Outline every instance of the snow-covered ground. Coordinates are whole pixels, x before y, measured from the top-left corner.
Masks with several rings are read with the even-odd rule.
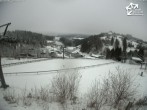
[[[142,86],[140,91],[142,91],[141,94],[145,94],[147,90],[147,86],[144,85],[147,84],[147,71],[141,70],[140,71],[140,66],[136,65],[132,65],[119,63],[113,63],[115,64],[102,65],[104,66],[89,68],[78,70],[81,75],[82,75],[81,84],[80,89],[81,87],[81,92],[83,93],[87,92],[87,87],[90,86],[91,86],[92,81],[94,81],[96,79],[101,79],[107,76],[110,70],[111,71],[115,71],[116,67],[118,67],[118,66],[124,69],[128,69],[129,70],[131,75],[135,77],[139,85],[140,82],[140,86]],[[35,63],[31,64],[27,64],[16,66],[11,67],[7,68],[3,68],[3,71],[4,73],[9,72],[7,73],[14,72],[39,71],[48,70],[59,69],[75,67],[86,66],[90,65],[101,64],[111,62],[110,60],[90,60],[70,59],[64,60],[59,59],[55,60],[52,60]],[[53,76],[55,76],[57,72],[52,72],[48,74],[40,74],[42,73],[29,75],[28,74],[18,75],[5,75],[6,80],[9,85],[12,86],[23,89],[25,86],[29,88],[31,88],[37,86],[37,87],[44,86],[49,84]],[[143,71],[144,72],[144,76],[142,78],[139,74]],[[65,71],[70,73],[69,70]]]
[[[50,59],[52,60],[48,60],[40,62],[26,64],[14,66],[13,67],[9,67],[3,68],[3,72],[6,73],[19,72],[23,72],[38,71],[46,71],[51,70],[64,69],[69,68],[80,67],[94,65],[106,63],[113,62],[115,61],[110,60],[94,59],[96,60],[86,59],[63,59],[65,60],[61,59]]]
[[[21,58],[20,60],[12,58],[2,58],[1,63],[2,61],[2,66],[4,64],[8,64],[22,62],[29,61],[40,60],[38,59],[33,59],[29,58],[31,59],[25,58]],[[40,58],[43,59],[45,58]]]
[[[140,70],[140,65],[136,65],[124,64],[116,62],[117,63],[104,65],[102,66],[98,66],[90,68],[87,68],[78,70],[81,76],[81,79],[79,89],[79,95],[87,93],[88,90],[92,83],[96,80],[100,80],[107,77],[110,70],[111,71],[115,71],[116,67],[119,67],[126,70],[130,71],[130,75],[135,78],[135,83],[138,87],[137,92],[138,90],[137,97],[139,97],[147,95],[147,85],[146,87],[147,81],[147,71],[145,70]],[[33,63],[20,65],[11,67],[3,68],[3,72],[5,73],[18,72],[37,71],[53,70],[58,69],[63,69],[67,68],[80,67],[106,63],[113,62],[110,60],[106,60],[98,59],[100,60],[82,59],[55,59],[51,60]],[[58,72],[52,72],[52,74],[40,74],[42,73],[37,74],[33,75],[35,74],[25,75],[26,74],[18,75],[5,75],[6,82],[10,85],[10,87],[18,89],[24,89],[25,87],[29,89],[36,87],[38,88],[43,87],[50,85],[51,81],[53,78],[57,73]],[[22,110],[26,109],[26,108],[18,106],[19,107],[13,107],[5,102],[2,96],[3,91],[4,90],[0,89],[0,108],[4,108],[1,110]],[[36,109],[32,107],[28,107],[27,110],[29,110]],[[140,76],[141,71],[142,72],[144,72],[143,77]],[[61,71],[64,72],[70,72],[69,70]],[[42,109],[37,109],[40,110]]]

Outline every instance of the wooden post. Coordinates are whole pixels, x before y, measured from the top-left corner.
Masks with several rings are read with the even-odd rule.
[[[0,56],[0,75],[1,85],[2,83],[1,87],[5,89],[5,88],[9,87],[6,83],[4,77],[2,69],[1,60],[1,53]]]
[[[63,60],[64,58],[64,46],[63,48]]]

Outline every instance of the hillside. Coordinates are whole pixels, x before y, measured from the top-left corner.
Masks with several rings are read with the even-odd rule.
[[[133,56],[136,57],[140,57],[143,61],[144,52],[143,52],[146,47],[147,49],[147,43],[141,39],[135,38],[131,35],[127,34],[127,35],[111,32],[107,32],[109,33],[103,33],[96,35],[92,35],[87,38],[83,39],[81,43],[81,52],[87,53],[91,53],[105,55],[106,57],[107,58],[120,60],[122,57],[129,58]]]
[[[94,55],[102,55],[109,59],[115,59],[120,60],[124,53],[126,54],[125,57],[129,58],[132,56],[138,57],[138,56],[142,58],[143,54],[143,49],[147,47],[147,43],[141,39],[135,38],[131,35],[128,34],[126,35],[113,32],[108,32],[102,33],[95,35],[91,35],[88,37],[87,35],[73,34],[64,34],[56,36],[45,35],[28,31],[23,31],[18,30],[14,31],[8,31],[7,34],[8,38],[11,39],[11,42],[7,43],[2,42],[0,45],[1,45],[2,56],[5,57],[18,57],[19,54],[23,54],[24,57],[28,55],[24,55],[25,54],[29,54],[32,58],[32,56],[39,57],[47,57],[51,56],[55,57],[59,56],[61,57],[63,56],[63,52],[62,48],[64,45],[65,51],[65,55],[69,58],[71,54],[73,56],[80,57],[85,56],[85,54],[89,56]],[[74,49],[69,49],[69,47],[71,47]],[[126,40],[125,42],[123,41]],[[125,47],[123,46],[126,45]]]
[[[53,39],[54,37],[53,36],[49,36],[38,33],[33,32],[29,31],[17,30],[13,31],[8,31],[6,35],[7,36],[11,39],[12,39],[16,42],[19,43],[30,44],[43,46],[46,45],[47,42],[45,41],[48,39]]]
[[[33,32],[29,31],[16,30],[14,31],[8,31],[5,37],[0,37],[2,39],[0,44],[2,56],[5,57],[16,57],[18,54],[23,53],[27,53],[25,52],[30,50],[29,49],[33,50],[38,48],[38,49],[46,46],[47,44],[47,40],[53,40],[54,38],[54,36],[49,36],[38,33]]]

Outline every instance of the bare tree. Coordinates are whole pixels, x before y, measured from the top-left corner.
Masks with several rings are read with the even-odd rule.
[[[126,105],[125,104],[134,100],[134,96],[136,93],[136,87],[138,86],[133,85],[134,79],[127,70],[121,69],[118,67],[117,67],[115,72],[109,72],[109,73],[108,77],[102,80],[100,84],[100,81],[95,81],[95,82],[91,87],[89,92],[88,93],[88,106],[94,108],[95,110],[99,110],[106,105],[115,108],[125,108]]]
[[[88,105],[87,106],[91,108],[94,108],[96,110],[100,110],[102,106],[105,106],[103,105],[107,104],[108,89],[109,88],[107,84],[106,83],[102,84],[99,83],[101,82],[95,81],[93,85],[92,83],[92,85],[89,92],[88,93]]]
[[[111,72],[110,71],[109,76],[107,80],[109,84],[109,101],[115,109],[116,108],[117,108],[121,102],[125,102],[124,103],[127,101],[130,101],[134,99],[134,95],[136,94],[136,87],[138,86],[133,85],[134,79],[130,74],[129,71],[121,69],[118,66],[116,69],[116,72],[112,72],[114,73]]]
[[[67,71],[67,74],[66,72],[60,73],[57,74],[54,78],[52,82],[52,85],[51,90],[56,98],[57,100],[58,101],[63,104],[63,102],[64,104],[66,100],[71,100],[75,102],[76,98],[77,98],[77,94],[79,85],[80,79],[79,73],[75,70],[73,71]]]

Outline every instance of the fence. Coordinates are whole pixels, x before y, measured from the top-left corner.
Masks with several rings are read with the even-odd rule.
[[[30,63],[43,61],[50,60],[54,60],[50,58],[42,58],[44,59],[34,60],[26,61],[13,63],[6,64],[2,64],[2,67],[6,67],[15,66],[17,65]],[[92,60],[101,60],[99,59],[84,58],[79,58],[81,59],[85,59],[89,60],[87,59]],[[77,58],[65,58],[68,59],[79,59]],[[58,59],[62,59],[60,58],[55,58]]]
[[[49,60],[49,58],[43,58],[45,59],[34,60],[26,61],[13,63],[6,64],[2,64],[2,67],[8,67],[17,65],[30,63],[43,61]]]
[[[90,68],[97,67],[105,65],[117,63],[115,62],[110,62],[108,63],[100,64],[87,66],[79,67],[70,68],[62,69],[54,70],[42,71],[38,71],[24,72],[20,72],[6,73],[3,74],[7,75],[17,75],[28,74],[26,75],[35,74],[37,75],[42,74],[51,74],[55,72],[57,73],[63,71],[72,70],[77,69],[75,70],[84,69]]]

